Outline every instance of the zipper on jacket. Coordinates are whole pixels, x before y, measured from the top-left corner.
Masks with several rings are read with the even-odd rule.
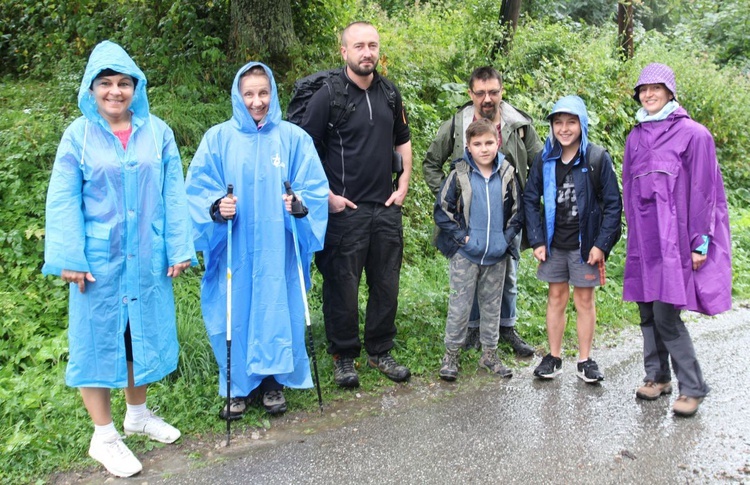
[[[368,105],[369,115],[369,121],[372,122],[373,120],[373,115],[372,106],[369,97],[369,90],[365,90],[366,100]]]
[[[486,233],[485,248],[484,253],[479,264],[483,265],[484,261],[489,249],[490,238],[491,218],[491,212],[489,192],[489,178],[485,178],[485,194],[487,209],[487,222]]]
[[[336,133],[339,138],[340,149],[341,165],[341,175],[342,191],[341,196],[346,198],[345,174],[344,151],[343,140],[339,130],[337,128]]]

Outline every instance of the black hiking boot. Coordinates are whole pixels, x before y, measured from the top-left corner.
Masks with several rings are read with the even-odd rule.
[[[287,405],[282,390],[270,390],[272,391],[265,392],[262,397],[262,404],[266,412],[272,415],[283,414],[287,409]]]
[[[514,327],[506,327],[500,326],[499,333],[500,340],[510,344],[516,354],[520,357],[529,357],[533,355],[535,351],[535,349],[527,343],[519,336]]]
[[[390,379],[395,382],[402,382],[408,380],[411,374],[409,369],[405,366],[398,364],[389,352],[378,355],[368,355],[368,365],[379,370]]]
[[[357,373],[354,366],[354,358],[350,357],[344,357],[337,355],[333,355],[334,367],[334,381],[338,386],[346,388],[354,388],[359,387],[359,381]]]
[[[449,381],[455,381],[458,375],[458,350],[453,350],[447,349],[442,359],[442,366],[439,371],[439,377],[444,380]]]

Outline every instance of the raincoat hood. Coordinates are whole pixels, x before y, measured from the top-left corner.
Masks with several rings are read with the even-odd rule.
[[[146,90],[147,80],[145,75],[138,67],[133,60],[121,46],[110,41],[103,41],[96,46],[90,55],[78,93],[78,106],[85,117],[92,121],[101,123],[107,127],[107,123],[99,113],[96,102],[90,87],[93,81],[99,73],[106,69],[111,69],[119,73],[128,75],[137,80],[130,109],[138,118],[146,119],[149,114],[149,105]]]
[[[574,95],[570,95],[562,98],[556,102],[547,118],[550,122],[550,132],[546,140],[542,154],[542,160],[545,161],[555,160],[561,156],[562,152],[562,147],[554,136],[552,128],[552,116],[559,113],[568,113],[578,116],[581,127],[581,136],[580,153],[585,154],[588,146],[588,124],[589,120],[586,108],[582,99]]]
[[[269,130],[273,126],[278,126],[282,118],[281,110],[278,98],[277,87],[271,69],[265,65],[259,62],[250,62],[245,65],[237,72],[232,86],[231,97],[232,107],[233,113],[232,120],[237,128],[243,132],[256,132],[260,129],[248,111],[240,91],[240,80],[242,75],[251,68],[257,66],[262,66],[269,78],[271,89],[270,104],[267,114],[260,123],[260,126],[268,126]]]

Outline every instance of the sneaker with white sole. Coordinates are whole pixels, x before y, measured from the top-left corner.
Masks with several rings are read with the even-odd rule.
[[[118,434],[114,441],[105,441],[95,436],[91,439],[89,451],[89,455],[95,460],[102,464],[110,473],[118,477],[129,477],[138,473],[142,470],[142,465],[123,441]]]
[[[127,414],[123,425],[126,436],[134,434],[145,435],[154,440],[164,443],[172,443],[181,437],[181,432],[171,425],[165,422],[162,418],[157,416],[149,409],[139,422],[128,421]]]
[[[562,359],[553,356],[549,353],[544,356],[540,364],[536,368],[533,373],[535,377],[543,379],[552,379],[561,373],[562,369]]]
[[[577,376],[586,383],[593,384],[604,380],[604,374],[600,371],[596,362],[589,357],[586,361],[577,363]]]

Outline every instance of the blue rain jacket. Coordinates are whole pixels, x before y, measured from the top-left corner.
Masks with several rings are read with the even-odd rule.
[[[75,387],[123,388],[128,385],[124,333],[129,320],[132,342],[135,386],[158,381],[177,367],[179,346],[177,341],[172,283],[167,274],[168,266],[189,260],[196,262],[183,179],[182,164],[172,131],[163,121],[149,113],[145,76],[123,49],[113,42],[105,41],[96,46],[90,57],[79,89],[78,104],[83,114],[65,130],[57,152],[47,196],[44,274],[60,275],[63,269],[92,273],[97,282],[87,282],[85,292],[81,294],[76,284],[69,285],[69,361],[66,372],[66,384]],[[126,151],[99,112],[89,87],[97,74],[108,67],[138,80],[130,108],[132,112],[132,132]]]
[[[226,369],[227,223],[213,221],[210,214],[211,205],[226,194],[228,184],[233,184],[238,209],[233,221],[232,284],[232,349],[231,396],[247,396],[267,376],[273,375],[279,383],[288,387],[307,388],[312,386],[308,357],[305,348],[305,316],[291,225],[292,218],[285,209],[282,196],[285,192],[283,183],[288,180],[309,211],[307,216],[296,220],[306,288],[310,286],[309,271],[312,254],[323,247],[328,215],[328,182],[311,138],[299,127],[282,120],[276,85],[271,70],[262,64],[250,62],[238,71],[231,91],[233,115],[230,120],[210,128],[203,138],[189,168],[186,182],[190,210],[193,221],[196,249],[203,252],[206,270],[201,285],[201,303],[206,329],[220,369],[219,394],[226,396]],[[272,91],[269,111],[258,127],[245,107],[239,88],[240,75],[255,65],[262,65],[269,76]]]
[[[583,100],[577,96],[566,96],[557,101],[553,107],[552,113],[564,112],[578,116],[581,127],[581,141],[579,152],[584,155],[578,157],[574,163],[572,170],[579,215],[579,236],[581,258],[583,262],[587,261],[592,247],[597,246],[608,257],[612,248],[619,238],[622,208],[622,200],[617,183],[617,179],[610,156],[605,152],[600,169],[601,194],[600,199],[588,173],[589,165],[590,143],[588,139],[588,114]],[[554,233],[557,202],[556,164],[562,153],[562,147],[555,137],[550,125],[550,133],[545,142],[544,149],[536,158],[529,172],[529,176],[524,191],[524,206],[526,214],[526,232],[531,247],[537,247],[543,243],[550,252]],[[543,216],[540,207],[540,197],[543,201]]]

